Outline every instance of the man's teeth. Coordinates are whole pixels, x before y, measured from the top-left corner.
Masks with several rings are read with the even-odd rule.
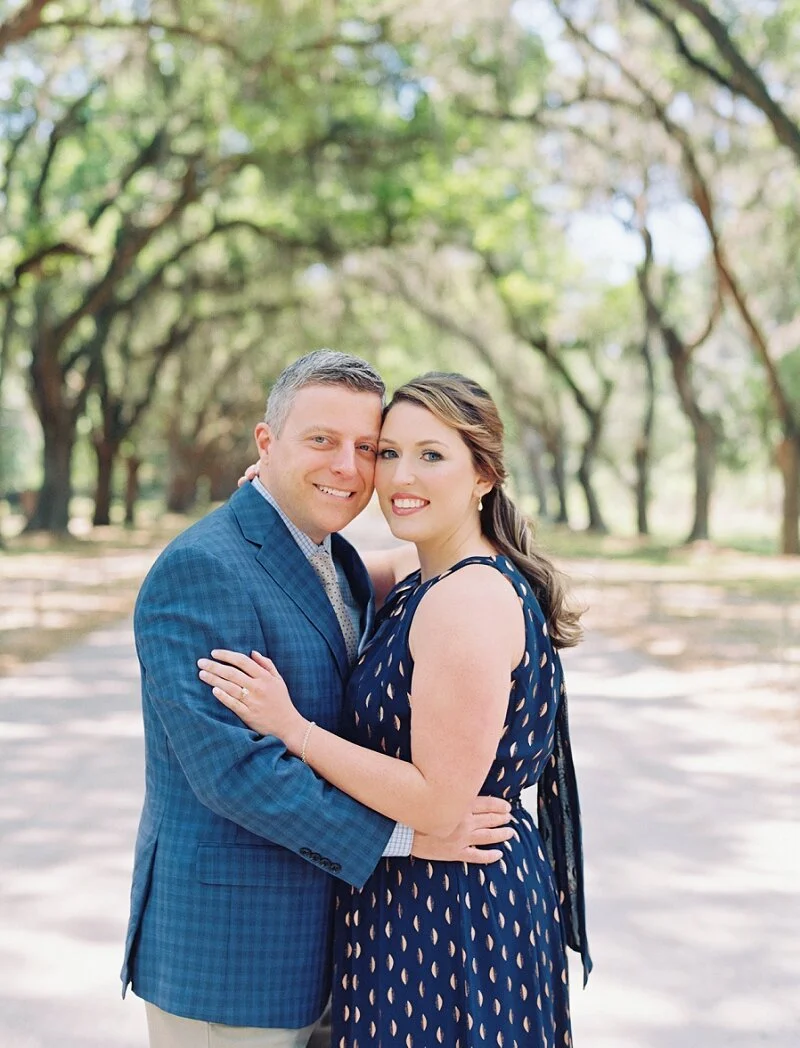
[[[343,499],[349,499],[351,492],[326,487],[319,485],[319,489],[324,493]]]
[[[413,499],[395,499],[394,504],[397,508],[404,509],[422,508],[427,503],[423,500]]]

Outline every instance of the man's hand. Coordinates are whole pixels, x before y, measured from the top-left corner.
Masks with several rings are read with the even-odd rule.
[[[468,862],[478,864],[488,864],[498,861],[504,854],[500,848],[490,849],[478,846],[498,845],[515,836],[516,832],[509,823],[511,807],[507,801],[497,797],[481,796],[475,799],[472,813],[466,817],[448,837],[442,838],[415,832],[411,854],[420,859]]]

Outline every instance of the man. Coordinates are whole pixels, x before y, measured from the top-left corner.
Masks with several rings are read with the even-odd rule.
[[[141,668],[146,754],[146,793],[137,842],[123,981],[145,1000],[151,1048],[214,1048],[232,1043],[272,1048],[305,1048],[329,996],[333,878],[360,887],[384,854],[484,861],[498,856],[475,847],[508,839],[504,811],[490,801],[447,842],[413,834],[330,787],[273,738],[253,734],[223,707],[197,677],[196,661],[217,647],[266,653],[283,672],[298,707],[316,722],[334,731],[339,723],[344,686],[359,641],[369,630],[375,606],[367,573],[355,550],[338,533],[369,503],[385,388],[377,372],[357,358],[325,350],[303,356],[282,373],[270,394],[265,420],[254,430],[260,458],[257,478],[239,489],[227,504],[173,540],[152,568],[138,597],[134,626]]]

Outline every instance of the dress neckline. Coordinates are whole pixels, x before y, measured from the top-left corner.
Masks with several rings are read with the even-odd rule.
[[[428,585],[445,577],[468,562],[485,563],[489,563],[496,565],[500,558],[501,554],[485,555],[472,555],[462,558],[443,571],[423,581],[421,578],[421,568],[415,570],[414,576],[418,576],[418,580],[413,588],[416,589]]]

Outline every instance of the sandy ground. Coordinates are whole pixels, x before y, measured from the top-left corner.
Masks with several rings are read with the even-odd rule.
[[[788,726],[799,699],[774,692],[762,675],[743,666],[707,673],[673,673],[597,633],[566,657],[574,741],[584,809],[590,937],[596,967],[586,991],[580,989],[579,967],[573,966],[574,1031],[577,1048],[795,1048],[800,1041],[800,858],[799,823],[800,749]],[[145,1048],[143,1005],[133,997],[120,1001],[118,975],[126,917],[131,855],[142,790],[142,748],[136,664],[127,620],[0,682],[0,1044],[5,1048]]]
[[[726,645],[724,659],[682,670],[655,661],[594,630],[584,644],[564,656],[571,699],[572,730],[584,812],[590,939],[596,966],[587,990],[580,989],[580,965],[572,966],[574,1030],[576,1048],[796,1048],[800,1041],[800,830],[800,697],[794,663],[761,646],[757,653]],[[124,620],[0,680],[0,1048],[146,1048],[143,1006],[135,997],[120,1001],[118,977],[127,910],[132,849],[142,792],[142,746],[137,674],[129,622]],[[611,616],[604,591],[604,622],[641,649],[648,649],[633,627],[654,625],[655,611],[626,603],[631,620]],[[364,515],[348,531],[361,548],[387,543],[382,521]]]

